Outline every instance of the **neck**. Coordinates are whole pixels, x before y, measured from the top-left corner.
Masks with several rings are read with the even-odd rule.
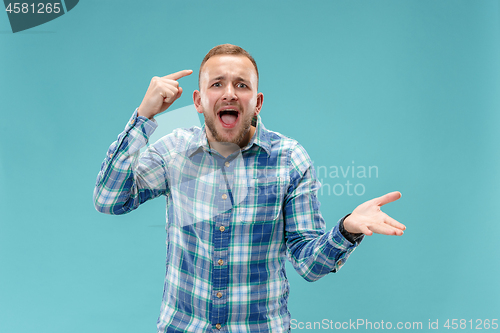
[[[254,134],[256,129],[254,126],[250,126],[250,129],[240,142],[237,144],[229,142],[219,142],[214,139],[210,130],[206,128],[207,139],[210,147],[214,149],[220,154],[226,158],[233,153],[239,150],[247,145],[250,141]]]

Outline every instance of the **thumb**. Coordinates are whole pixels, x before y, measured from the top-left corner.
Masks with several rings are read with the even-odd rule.
[[[401,198],[402,194],[398,191],[394,191],[396,192],[391,192],[384,195],[376,199],[376,202],[378,206],[381,206],[386,204],[397,200]]]
[[[179,97],[182,95],[183,89],[184,88],[180,87],[179,86],[177,94],[175,99],[181,98]]]
[[[183,89],[180,87],[179,86],[178,91],[175,97],[170,102],[166,103],[164,102],[162,109],[162,112],[169,108],[182,94]]]

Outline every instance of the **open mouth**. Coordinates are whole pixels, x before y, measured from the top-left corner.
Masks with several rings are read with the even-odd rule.
[[[233,127],[236,123],[239,116],[239,112],[235,110],[230,109],[226,109],[219,112],[219,118],[221,121],[224,127]]]

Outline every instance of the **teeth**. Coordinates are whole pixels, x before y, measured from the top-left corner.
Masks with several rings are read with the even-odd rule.
[[[228,109],[224,110],[221,110],[219,113],[219,115],[221,115],[228,112],[234,112],[238,113],[238,111],[233,109]]]

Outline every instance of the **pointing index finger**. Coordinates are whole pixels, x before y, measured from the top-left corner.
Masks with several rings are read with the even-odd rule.
[[[163,77],[166,79],[177,80],[181,78],[189,75],[193,73],[193,71],[191,70],[183,70]]]

